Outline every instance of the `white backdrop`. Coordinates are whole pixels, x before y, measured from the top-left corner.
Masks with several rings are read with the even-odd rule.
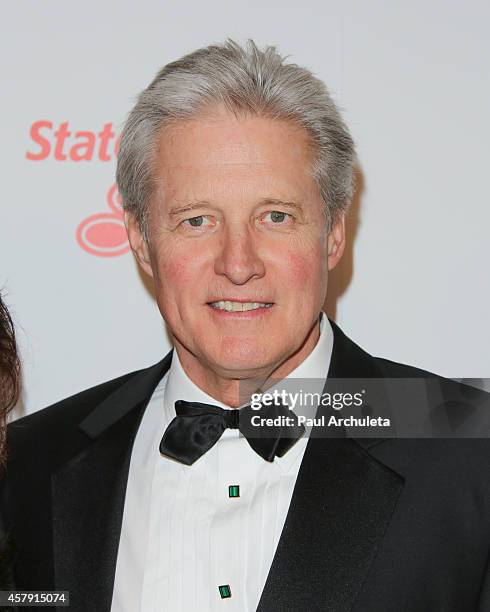
[[[82,389],[159,360],[170,349],[160,315],[127,250],[116,194],[109,193],[114,181],[116,136],[136,94],[145,87],[160,66],[198,47],[230,37],[242,42],[251,37],[260,45],[271,44],[324,79],[340,107],[357,143],[362,172],[361,187],[350,217],[351,241],[343,263],[333,280],[328,309],[347,333],[369,352],[429,369],[450,377],[490,377],[489,285],[488,280],[490,211],[487,185],[488,145],[490,141],[490,39],[488,35],[490,5],[483,1],[326,1],[254,0],[249,3],[219,0],[70,2],[17,0],[4,6],[0,28],[2,91],[2,196],[0,230],[0,283],[17,326],[23,364],[23,398],[17,413],[31,412]]]

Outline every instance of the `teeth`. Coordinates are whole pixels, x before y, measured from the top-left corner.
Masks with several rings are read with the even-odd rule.
[[[250,302],[246,303],[227,301],[219,301],[211,303],[211,306],[217,309],[223,310],[231,312],[239,312],[252,310],[264,307],[268,308],[272,306],[272,303],[264,303]]]

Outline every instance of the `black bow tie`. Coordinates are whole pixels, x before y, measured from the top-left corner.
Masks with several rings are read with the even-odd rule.
[[[162,438],[159,449],[161,453],[187,465],[191,465],[217,442],[226,428],[238,429],[246,438],[251,448],[266,460],[272,462],[275,456],[282,457],[305,431],[304,426],[299,424],[295,413],[279,402],[254,410],[249,406],[239,409],[223,409],[217,406],[203,403],[178,400],[175,404],[176,417],[171,421]],[[279,424],[258,426],[254,426],[251,419],[254,417],[279,419]]]

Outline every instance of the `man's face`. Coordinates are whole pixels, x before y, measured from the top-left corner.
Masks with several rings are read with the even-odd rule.
[[[312,159],[307,135],[304,129],[293,123],[250,116],[238,118],[218,108],[215,113],[175,124],[162,132],[159,142],[156,170],[157,188],[151,203],[148,225],[148,243],[143,242],[137,225],[130,217],[127,222],[131,243],[144,269],[153,276],[158,304],[178,349],[205,368],[224,378],[243,378],[273,371],[301,350],[306,340],[314,331],[326,295],[328,267],[333,267],[340,256],[343,243],[343,221],[327,236],[323,206],[318,187],[310,172]]]

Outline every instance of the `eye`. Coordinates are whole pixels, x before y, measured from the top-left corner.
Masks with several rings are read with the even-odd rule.
[[[265,218],[270,215],[270,218],[273,224],[280,225],[284,224],[284,221],[288,218],[292,218],[292,215],[289,214],[282,211],[278,211],[274,210],[267,213],[266,214],[264,218]]]
[[[191,227],[202,227],[204,224],[205,219],[204,215],[201,215],[187,219],[183,221],[184,224],[188,223]]]

